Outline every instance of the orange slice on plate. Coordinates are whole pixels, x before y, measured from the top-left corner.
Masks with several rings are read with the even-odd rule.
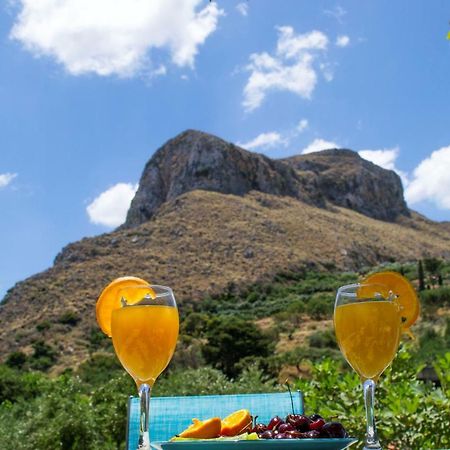
[[[201,421],[197,419],[192,419],[193,423],[185,430],[178,435],[179,437],[188,438],[209,439],[218,437],[220,435],[221,427],[221,420],[219,417],[216,417]]]
[[[141,278],[130,276],[123,277],[117,278],[105,287],[99,297],[96,304],[96,315],[97,321],[101,329],[107,336],[111,337],[111,319],[112,311],[121,307],[121,300],[119,295],[119,291],[124,288],[150,284]]]
[[[251,428],[252,423],[252,419],[249,411],[245,409],[241,409],[234,412],[222,420],[220,434],[223,436],[235,436],[239,434],[243,433],[247,431]]]
[[[420,303],[416,291],[409,281],[403,276],[397,272],[387,271],[372,274],[365,278],[362,283],[383,285],[389,288],[396,296],[396,300],[400,307],[400,312],[402,320],[402,327],[404,331],[411,335],[409,328],[417,321],[420,311]]]

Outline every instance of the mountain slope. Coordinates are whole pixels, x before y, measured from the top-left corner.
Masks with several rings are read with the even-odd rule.
[[[278,197],[253,191],[243,197],[204,191],[193,191],[165,204],[154,219],[137,227],[118,231],[69,245],[58,257],[54,267],[15,286],[8,294],[0,310],[0,349],[2,356],[20,348],[30,351],[32,342],[41,336],[59,350],[60,367],[67,367],[84,359],[87,354],[87,340],[91,329],[95,327],[95,301],[102,288],[113,278],[126,274],[135,274],[151,281],[172,285],[180,302],[199,301],[208,294],[217,293],[229,288],[241,287],[259,280],[270,280],[276,273],[310,264],[324,265],[348,269],[390,260],[406,261],[427,255],[450,257],[450,233],[443,233],[439,225],[415,216],[404,225],[378,221],[344,208],[337,208],[333,211],[317,208],[288,197]],[[60,317],[70,311],[75,312],[82,320],[75,326],[60,324]],[[48,320],[52,325],[50,330],[42,335],[36,331],[36,325]]]
[[[31,353],[33,343],[42,338],[58,351],[58,369],[76,365],[88,355],[91,330],[97,330],[95,319],[95,302],[102,288],[115,277],[130,274],[173,287],[179,303],[200,301],[208,295],[241,288],[258,281],[269,281],[279,272],[314,265],[318,268],[356,269],[389,260],[406,261],[428,256],[450,257],[450,230],[447,224],[435,223],[405,208],[400,181],[392,173],[363,161],[352,152],[331,151],[277,162],[241,149],[209,135],[190,131],[180,135],[154,155],[147,165],[125,224],[116,231],[70,244],[57,256],[53,267],[19,283],[9,291],[0,307],[0,359],[18,348]],[[366,214],[339,205],[350,206],[345,198],[350,198],[354,209],[367,208]],[[336,160],[342,153],[347,159],[340,169]],[[384,221],[369,217],[384,211]],[[200,144],[208,141],[212,150],[204,150]],[[68,316],[79,320],[66,321]],[[361,182],[370,188],[361,188]]]

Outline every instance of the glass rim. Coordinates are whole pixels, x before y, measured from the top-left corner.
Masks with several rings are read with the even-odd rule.
[[[392,301],[393,299],[391,295],[392,293],[391,289],[387,286],[379,283],[355,283],[346,285],[339,287],[337,291],[337,295],[340,296],[350,298],[358,298],[357,289],[366,286],[376,286],[383,287],[385,292],[389,292],[389,296],[385,296],[379,291],[380,297],[374,297],[373,300],[378,300],[382,299],[388,301]]]
[[[123,291],[137,289],[147,288],[151,288],[155,293],[155,298],[159,298],[169,296],[174,296],[172,288],[165,286],[157,284],[138,284],[140,285],[135,285],[126,287],[119,289],[119,293]],[[133,305],[128,305],[131,306]]]

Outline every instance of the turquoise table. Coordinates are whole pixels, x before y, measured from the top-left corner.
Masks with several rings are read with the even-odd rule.
[[[258,422],[267,423],[274,415],[285,416],[292,412],[291,396],[287,393],[274,393],[202,396],[174,397],[156,397],[151,399],[150,406],[150,441],[166,441],[186,428],[192,423],[192,417],[202,420],[213,417],[225,417],[234,411],[241,409],[248,409],[253,415],[258,416]],[[136,450],[138,441],[139,427],[139,398],[130,396],[128,407],[127,450]],[[300,414],[304,413],[303,397],[300,391],[292,393],[295,412]]]

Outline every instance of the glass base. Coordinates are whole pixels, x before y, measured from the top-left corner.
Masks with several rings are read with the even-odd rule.
[[[366,443],[363,449],[364,450],[382,450],[382,448],[379,442],[375,442],[370,444]]]

